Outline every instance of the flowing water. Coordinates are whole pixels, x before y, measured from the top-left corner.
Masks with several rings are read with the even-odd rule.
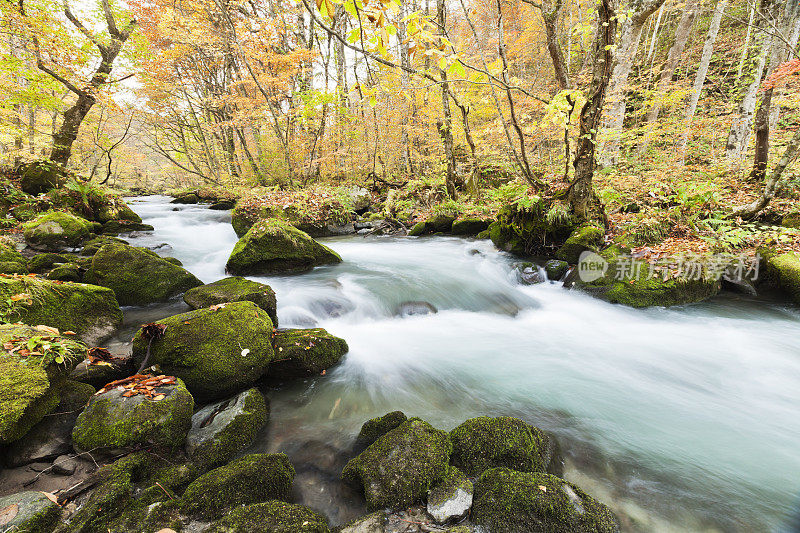
[[[350,350],[342,363],[323,376],[269,391],[272,421],[253,449],[274,451],[291,440],[328,441],[353,439],[363,421],[397,408],[448,430],[473,415],[518,416],[559,436],[567,459],[567,477],[621,513],[625,529],[647,531],[778,531],[797,507],[800,490],[800,311],[788,304],[724,294],[707,303],[679,308],[638,310],[611,305],[552,283],[529,286],[518,283],[514,257],[496,251],[490,242],[448,238],[349,237],[325,240],[345,261],[301,275],[252,278],[270,284],[277,293],[280,327],[322,327],[347,340]],[[132,244],[151,247],[182,260],[185,267],[207,283],[225,277],[224,264],[236,240],[227,212],[211,211],[202,206],[169,205],[166,197],[134,198],[131,205],[156,231],[131,239]],[[127,335],[145,319],[184,311],[183,303],[175,302],[126,311]],[[433,315],[399,317],[400,304],[423,300],[439,310]]]

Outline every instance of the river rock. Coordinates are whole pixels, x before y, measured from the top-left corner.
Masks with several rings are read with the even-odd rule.
[[[87,256],[94,256],[100,248],[107,244],[117,243],[118,244],[127,244],[126,241],[118,238],[105,235],[101,235],[85,242],[81,252],[82,255]]]
[[[212,518],[223,516],[226,510],[242,505],[252,504],[269,500],[289,500],[292,494],[291,489],[295,471],[285,454],[251,454],[240,458],[227,465],[219,467],[199,477],[188,486],[179,504],[189,514]]]
[[[451,444],[446,433],[436,429],[426,422],[417,418],[412,418],[382,436],[358,456],[348,462],[342,473],[342,480],[362,487],[365,494],[368,510],[375,510],[383,508],[401,509],[423,499],[429,489],[447,473]]]
[[[68,209],[74,214],[99,223],[104,224],[113,221],[138,224],[142,222],[141,218],[127,205],[123,198],[104,187],[90,183],[82,183],[81,187],[83,191],[75,190],[76,188],[65,187],[51,190],[47,196],[52,205],[60,209]]]
[[[206,308],[176,315],[157,322],[166,326],[163,338],[152,341],[150,365],[157,365],[162,372],[181,378],[198,401],[205,402],[228,397],[249,387],[265,374],[274,355],[270,339],[273,331],[272,324],[266,312],[250,301],[222,304],[217,308]],[[134,360],[138,366],[145,358],[148,341],[143,338],[141,330],[134,337],[132,350]]]
[[[475,523],[488,529],[493,533],[517,533],[525,531],[546,531],[552,533],[614,533],[620,531],[616,519],[609,508],[585,493],[578,487],[558,477],[545,473],[524,473],[505,468],[494,468],[484,472],[475,483],[472,516]]]
[[[0,498],[0,526],[4,532],[25,533],[49,533],[54,529],[60,518],[61,510],[58,504],[49,499],[42,491],[25,491]]]
[[[443,524],[461,519],[469,512],[473,501],[473,483],[457,468],[451,467],[446,475],[429,491],[427,501],[427,511],[436,522]]]
[[[450,436],[453,447],[451,462],[470,477],[478,476],[487,469],[497,467],[507,467],[522,472],[548,472],[560,474],[563,470],[563,461],[557,440],[534,426],[530,425],[519,419],[510,417],[477,417],[466,421],[451,431]]]
[[[184,301],[193,309],[197,309],[227,302],[250,301],[266,311],[276,328],[278,324],[276,309],[277,305],[275,293],[270,286],[236,276],[227,278],[191,289],[184,294]]]
[[[162,301],[196,286],[202,285],[201,281],[184,269],[165,260],[152,251],[119,243],[110,243],[101,247],[93,257],[91,267],[84,277],[85,282],[107,287],[112,289],[121,305],[142,305],[153,302]]]
[[[79,339],[88,344],[95,344],[113,334],[122,322],[122,313],[113,292],[107,288],[77,283],[59,283],[55,281],[28,278],[16,279],[0,278],[0,300],[6,300],[16,295],[27,294],[32,298],[16,301],[9,310],[7,319],[37,325],[41,324],[57,328],[62,331],[74,331]]]
[[[0,274],[27,274],[28,270],[24,263],[15,262],[9,261],[2,261],[0,264]]]
[[[570,264],[576,264],[580,258],[580,254],[585,251],[598,251],[603,242],[605,230],[596,226],[590,225],[583,225],[573,231],[560,248],[556,252],[556,258],[565,261]]]
[[[78,462],[75,458],[68,455],[63,455],[56,458],[53,462],[51,471],[56,475],[69,476],[74,474],[78,466]]]
[[[192,425],[186,439],[186,452],[192,460],[205,466],[217,466],[228,462],[241,450],[250,445],[254,441],[259,430],[268,422],[269,410],[264,397],[257,389],[253,388],[227,400],[206,406],[195,413],[192,417]]]
[[[216,210],[225,211],[230,210],[234,208],[236,204],[236,200],[231,199],[229,200],[221,200],[210,205],[209,208],[211,210]]]
[[[387,522],[386,514],[382,511],[378,511],[352,521],[342,527],[339,531],[339,533],[385,533],[385,526]]]
[[[761,248],[759,252],[765,265],[764,280],[769,284],[773,285],[788,295],[795,303],[800,304],[800,254],[790,252],[781,254],[767,249]]]
[[[544,264],[545,271],[549,280],[554,281],[559,281],[562,279],[569,269],[569,265],[566,261],[560,260],[549,260]]]
[[[54,334],[44,329],[14,324],[0,325],[0,346],[9,342],[17,344],[24,343],[33,338],[38,338],[33,351],[41,350],[42,356],[30,355],[23,357],[19,355],[18,350],[12,353],[4,349],[0,352],[0,444],[14,442],[22,437],[59,404],[61,387],[78,354],[85,354],[86,347],[75,341]]]
[[[113,220],[103,223],[101,231],[105,235],[109,235],[130,234],[134,232],[150,232],[154,230],[153,226],[148,224],[144,224],[140,222]]]
[[[79,415],[72,433],[73,445],[77,451],[102,450],[121,450],[140,444],[153,444],[174,450],[182,445],[191,426],[191,420],[194,403],[191,395],[181,380],[177,380],[175,384],[156,387],[153,392],[158,396],[164,396],[159,400],[151,399],[141,393],[127,398],[122,395],[128,390],[120,387],[100,392],[92,397],[83,412]]]
[[[44,160],[26,164],[21,167],[18,172],[20,179],[20,185],[23,191],[32,195],[37,195],[61,186],[66,182],[67,174],[63,166]]]
[[[47,275],[47,279],[56,281],[67,282],[80,282],[82,277],[83,271],[79,265],[74,263],[66,263],[68,264],[59,265],[52,269]]]
[[[235,509],[220,520],[210,525],[205,533],[250,533],[256,531],[266,533],[330,533],[326,518],[320,514],[300,505],[277,501],[269,501]]]
[[[275,354],[275,358],[269,366],[269,378],[286,379],[294,379],[316,375],[337,364],[349,349],[345,340],[330,334],[321,327],[311,329],[288,329],[275,331],[272,341]]]
[[[25,266],[27,262],[23,256],[11,245],[0,242],[0,262],[8,262],[19,263],[24,266]]]
[[[430,314],[434,314],[438,312],[437,308],[433,305],[424,301],[409,301],[400,303],[396,311],[396,315],[404,318],[412,316],[422,316]]]
[[[175,204],[196,204],[200,202],[200,199],[196,193],[186,193],[178,196],[173,199],[170,203]]]
[[[69,259],[66,255],[53,253],[41,253],[35,255],[28,260],[27,264],[30,271],[41,274],[46,272],[53,268],[57,264],[69,263]]]
[[[458,219],[452,222],[451,231],[453,235],[466,236],[474,236],[488,229],[489,223],[488,221],[476,218],[465,218],[463,219]]]
[[[354,443],[354,450],[359,454],[379,438],[407,421],[407,416],[401,411],[394,411],[382,416],[371,419],[364,423]]]
[[[26,434],[24,439],[16,441],[9,446],[6,457],[6,461],[9,466],[16,467],[34,462],[49,461],[72,451],[71,434],[78,416],[95,392],[95,388],[90,385],[73,381],[67,379],[59,389],[60,401],[53,413],[45,417],[39,422]]]
[[[800,211],[793,211],[783,216],[781,223],[782,226],[795,229],[800,229]]]
[[[26,242],[33,248],[47,250],[60,250],[69,247],[73,248],[77,246],[84,240],[96,229],[89,221],[65,212],[50,210],[21,225]]]
[[[546,280],[540,271],[536,266],[525,266],[519,271],[519,275],[521,282],[528,285],[532,285],[542,283]]]
[[[309,270],[315,266],[341,262],[341,257],[329,248],[317,242],[308,235],[289,224],[277,219],[263,219],[256,222],[236,244],[226,265],[227,271],[233,274],[252,275],[286,272],[300,272]]]
[[[116,358],[110,361],[108,365],[101,365],[93,364],[87,359],[77,364],[70,374],[70,379],[90,385],[96,388],[100,388],[107,383],[133,375],[137,368],[130,357],[124,358]]]

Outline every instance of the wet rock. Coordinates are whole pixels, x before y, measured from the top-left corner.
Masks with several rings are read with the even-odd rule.
[[[93,396],[84,410],[79,416],[72,433],[73,445],[77,451],[102,450],[120,450],[139,444],[155,444],[173,450],[182,445],[191,426],[191,419],[194,403],[192,397],[181,380],[177,380],[176,384],[156,387],[153,394],[164,397],[160,400],[151,399],[141,394],[129,397],[123,397],[126,389],[116,388]]]
[[[56,458],[53,462],[51,471],[57,475],[70,476],[74,474],[78,466],[78,463],[76,459],[67,455],[63,455]]]
[[[487,469],[498,467],[507,467],[522,472],[549,472],[559,474],[563,472],[563,462],[557,440],[539,429],[516,418],[508,417],[477,417],[466,421],[451,431],[450,436],[453,447],[451,463],[471,477],[477,476]]]
[[[341,262],[341,257],[329,248],[317,242],[308,235],[288,223],[275,219],[262,219],[252,226],[236,244],[227,263],[226,268],[228,272],[239,275],[254,274],[267,274],[285,272],[299,272],[309,270],[315,266]]]
[[[330,531],[325,517],[303,506],[279,501],[271,501],[252,505],[235,509],[222,519],[208,526],[207,533],[249,533],[257,531],[267,533],[329,533]]]
[[[48,211],[21,225],[26,242],[33,248],[47,250],[58,250],[78,246],[95,228],[89,221],[61,211]]]
[[[109,220],[102,225],[102,234],[109,235],[130,234],[134,232],[150,232],[154,230],[153,226],[139,222],[120,220]]]
[[[427,511],[438,523],[443,524],[460,520],[469,512],[473,501],[473,484],[458,468],[452,467],[444,478],[431,488],[428,494]]]
[[[153,302],[162,301],[196,286],[202,285],[201,281],[184,269],[165,260],[152,251],[119,243],[111,243],[101,247],[93,257],[91,267],[84,277],[84,281],[112,289],[121,305],[142,305]]]
[[[363,488],[369,510],[374,510],[388,507],[396,509],[402,508],[422,499],[430,488],[447,473],[451,444],[446,433],[433,428],[429,423],[413,417],[381,437],[358,456],[348,463],[342,473],[342,479]]]
[[[356,453],[360,453],[382,436],[399,426],[407,420],[407,416],[401,411],[394,411],[382,416],[374,418],[364,423],[354,443],[354,449]]]
[[[240,277],[230,277],[191,289],[184,294],[184,300],[193,310],[227,302],[250,301],[266,311],[272,321],[274,328],[278,325],[276,308],[277,304],[275,294],[270,286]]]
[[[620,531],[616,519],[610,509],[582,491],[579,487],[547,473],[524,473],[505,468],[494,468],[484,472],[475,483],[475,489],[472,516],[476,524],[487,528],[493,533],[518,533],[524,531],[545,531],[555,533],[614,533]]]
[[[558,260],[548,260],[544,266],[548,279],[555,281],[559,281],[562,279],[569,269],[569,265],[566,261]]]
[[[196,204],[200,202],[200,199],[197,194],[193,193],[188,193],[177,196],[169,203],[178,204]]]
[[[193,461],[206,467],[221,465],[231,460],[239,451],[252,444],[258,432],[267,422],[269,415],[269,410],[264,397],[257,389],[253,388],[227,400],[206,406],[195,413],[192,417],[192,424],[186,439],[186,452]]]
[[[363,517],[356,519],[342,527],[339,531],[339,533],[385,533],[385,526],[387,522],[386,514],[382,511],[378,511]]]
[[[410,301],[406,302],[402,302],[396,310],[395,314],[403,318],[413,316],[422,316],[430,314],[434,314],[438,312],[437,308],[433,305],[427,302],[421,301]]]
[[[61,512],[58,504],[50,500],[44,493],[37,491],[25,491],[0,498],[0,526],[5,531],[17,533],[49,533],[54,529],[60,517]]]
[[[332,318],[338,318],[354,310],[355,306],[351,301],[344,297],[339,297],[337,298],[331,297],[313,301],[309,306],[309,307],[314,313]]]
[[[70,374],[70,379],[91,385],[96,388],[100,388],[104,385],[108,383],[134,374],[137,368],[130,357],[113,359],[109,365],[91,365],[88,360],[81,361]]]
[[[483,231],[487,230],[489,225],[488,221],[475,218],[467,218],[463,219],[459,219],[452,222],[452,234],[462,236],[472,236],[477,235]]]
[[[764,273],[764,282],[774,286],[783,292],[788,296],[796,303],[800,304],[800,255],[796,253],[791,252],[780,254],[768,249],[763,248],[758,250],[765,264]]]
[[[571,264],[577,264],[581,253],[585,251],[597,251],[602,246],[605,230],[596,226],[590,225],[585,225],[574,230],[561,247],[556,252],[555,257]]]
[[[211,210],[218,210],[223,211],[230,210],[234,208],[236,204],[236,200],[221,200],[214,203],[208,208]]]
[[[40,253],[30,258],[27,263],[31,272],[40,273],[44,273],[52,269],[54,265],[68,263],[69,259],[65,255],[53,253]]]
[[[275,354],[275,358],[270,365],[268,373],[270,378],[285,379],[294,379],[316,375],[337,364],[349,349],[345,340],[332,335],[322,328],[312,329],[292,329],[278,330],[274,333],[272,341]]]
[[[205,402],[228,397],[249,387],[264,375],[274,356],[271,340],[273,327],[268,315],[251,301],[226,303],[218,309],[206,308],[176,315],[157,322],[166,326],[163,338],[152,341],[149,365],[157,365],[161,372],[181,378],[198,401]],[[144,360],[148,343],[140,330],[134,337],[132,350],[134,362],[138,365]]]
[[[39,161],[23,165],[18,172],[20,177],[20,185],[23,191],[32,195],[37,195],[62,186],[66,181],[67,177],[66,170],[60,165],[47,161]]]
[[[547,279],[542,274],[537,267],[533,266],[526,266],[519,273],[521,282],[528,285],[543,283]]]

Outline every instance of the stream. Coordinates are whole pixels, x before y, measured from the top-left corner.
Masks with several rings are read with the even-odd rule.
[[[788,304],[725,293],[706,303],[676,308],[636,310],[603,302],[553,283],[525,286],[517,280],[514,257],[497,251],[490,242],[446,237],[351,237],[322,240],[344,258],[340,265],[320,267],[302,275],[251,278],[269,284],[277,294],[280,327],[322,327],[347,341],[351,351],[327,375],[265,390],[272,406],[271,420],[249,451],[283,451],[286,446],[328,460],[325,450],[347,448],[366,419],[399,409],[447,431],[474,415],[514,415],[558,435],[567,463],[565,477],[620,513],[627,531],[778,531],[800,504],[800,310]],[[181,259],[186,268],[207,283],[225,277],[224,265],[237,239],[228,212],[208,210],[205,206],[169,204],[169,197],[150,196],[130,199],[130,206],[156,231],[129,238],[130,243]],[[115,341],[119,350],[140,324],[189,309],[179,300],[140,308],[125,308],[125,328]],[[400,304],[423,300],[439,310],[434,314],[398,317]],[[350,517],[332,494],[325,512],[335,525]]]

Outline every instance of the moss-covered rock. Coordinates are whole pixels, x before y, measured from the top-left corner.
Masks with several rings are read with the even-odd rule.
[[[189,193],[181,194],[173,199],[170,203],[177,204],[195,204],[200,203],[200,199],[196,193],[191,192]]]
[[[118,244],[127,244],[127,242],[119,238],[107,236],[98,236],[83,243],[83,247],[80,253],[85,256],[93,256],[103,246],[107,244],[117,243]]]
[[[555,533],[611,533],[620,531],[617,521],[610,509],[585,493],[578,487],[558,477],[545,473],[523,473],[505,468],[496,468],[485,471],[475,483],[475,489],[472,516],[475,523],[488,529],[493,533],[518,533],[524,531]]]
[[[477,235],[488,229],[489,223],[488,221],[476,218],[464,218],[453,221],[451,231],[453,235],[466,236],[472,236]]]
[[[154,387],[154,393],[159,400],[149,398],[142,394],[125,397],[126,389],[116,388],[100,392],[92,397],[84,410],[79,416],[72,433],[74,448],[79,451],[100,450],[116,450],[128,448],[140,444],[153,444],[174,450],[182,445],[191,426],[191,420],[194,403],[191,395],[180,379],[174,384]]]
[[[134,247],[119,243],[111,243],[101,247],[93,257],[91,267],[84,277],[84,281],[112,289],[121,305],[142,305],[153,302],[162,301],[203,283],[188,271],[165,260],[150,250]]]
[[[605,229],[592,225],[583,225],[573,231],[562,246],[556,251],[556,257],[571,264],[577,264],[581,253],[585,251],[598,251],[603,243],[603,238],[605,234]]]
[[[411,229],[408,232],[408,236],[421,236],[426,233],[427,224],[424,220],[413,225]]]
[[[11,245],[0,242],[0,262],[14,262],[19,263],[25,265],[26,261],[24,257],[13,247]]]
[[[238,508],[234,510],[222,519],[210,525],[206,533],[249,533],[257,531],[267,533],[329,533],[329,528],[325,517],[303,506],[279,501],[271,501]]]
[[[64,282],[80,282],[82,277],[82,270],[80,266],[74,263],[69,263],[57,266],[50,271],[47,275],[47,279]]]
[[[162,372],[180,377],[198,401],[203,402],[228,397],[250,386],[265,374],[273,357],[273,349],[270,340],[273,328],[267,313],[250,301],[225,304],[217,309],[206,308],[176,315],[157,322],[167,327],[163,337],[152,342],[150,364],[158,366]],[[141,329],[133,339],[133,358],[139,365],[146,355],[148,341],[143,338]]]
[[[253,388],[241,393],[230,399],[206,406],[195,413],[192,417],[192,426],[186,438],[186,451],[192,461],[205,467],[217,466],[228,462],[240,451],[251,444],[255,439],[259,430],[268,422],[269,410],[265,398],[257,389]]]
[[[16,533],[50,533],[55,527],[61,515],[61,510],[57,503],[50,500],[42,491],[25,491],[0,498],[0,526],[5,531]],[[15,513],[10,519],[2,514],[2,511],[14,508]]]
[[[511,205],[504,207],[498,212],[497,219],[489,227],[489,236],[495,245],[499,249],[519,255],[547,252],[546,246],[558,245],[566,240],[574,229],[574,224],[569,218],[561,217],[547,217],[548,205],[543,201],[534,197],[527,206]]]
[[[385,511],[377,511],[365,516],[357,518],[338,528],[334,529],[335,533],[385,533],[385,527],[387,524],[387,517]]]
[[[24,263],[15,262],[7,261],[0,261],[0,274],[27,274],[28,270]]]
[[[84,345],[53,333],[45,328],[36,328],[23,325],[9,324],[0,326],[0,443],[9,443],[21,438],[36,424],[56,407],[60,400],[61,385],[77,359],[82,358],[86,350]],[[29,355],[19,355],[22,349],[29,350]],[[11,350],[5,348],[6,343],[13,345]]]
[[[116,235],[135,232],[138,231],[153,231],[154,227],[148,224],[144,224],[140,222],[111,220],[103,223],[101,231],[106,235]]]
[[[800,229],[800,211],[795,211],[787,214],[783,217],[781,224],[785,227],[797,229]]]
[[[191,289],[184,294],[184,300],[193,310],[227,302],[251,301],[267,312],[275,328],[278,324],[277,317],[277,303],[275,294],[271,286],[236,276],[225,278],[215,282]]]
[[[102,224],[112,221],[119,221],[133,223],[142,223],[141,219],[127,204],[122,197],[103,186],[88,182],[69,180],[64,187],[50,191],[47,196],[52,205],[61,209],[67,209],[78,215]]]
[[[562,473],[563,463],[558,444],[555,438],[517,418],[507,417],[477,417],[466,421],[451,431],[450,436],[453,446],[451,463],[473,478],[489,468],[506,467],[522,472],[543,472]]]
[[[14,302],[5,312],[7,320],[54,327],[62,331],[74,331],[79,339],[88,344],[95,344],[113,334],[122,322],[122,313],[113,292],[106,288],[76,283],[64,283],[48,280],[27,277],[18,279],[0,278],[0,301],[22,294],[31,297]]]
[[[29,271],[37,273],[44,273],[50,270],[54,265],[59,264],[68,263],[69,260],[66,255],[53,253],[42,253],[31,257],[28,261]]]
[[[569,265],[566,261],[560,260],[548,260],[544,266],[545,271],[549,280],[558,281],[562,279],[569,269]]]
[[[270,378],[285,379],[295,379],[315,375],[337,364],[348,351],[348,346],[345,340],[330,334],[322,328],[310,329],[288,329],[275,331],[272,341],[275,354],[275,358],[270,365],[269,374]]]
[[[348,462],[342,473],[342,479],[363,488],[369,510],[388,508],[399,509],[410,505],[424,498],[428,490],[447,473],[451,444],[446,432],[436,429],[426,422],[413,417],[381,437],[355,458]]]
[[[760,249],[759,252],[765,264],[765,276],[766,280],[788,295],[795,303],[800,304],[800,254],[790,252],[781,254],[767,249]]]
[[[427,500],[427,512],[440,524],[459,520],[469,512],[473,501],[473,483],[457,468],[451,467],[445,476],[431,488]]]
[[[24,236],[29,245],[35,248],[57,250],[69,247],[77,247],[95,228],[91,223],[84,219],[65,212],[50,210],[38,216],[34,219],[22,225]]]
[[[22,166],[19,171],[20,181],[20,185],[23,191],[29,194],[36,195],[40,194],[61,186],[65,183],[67,176],[65,169],[60,165],[47,161],[37,161]]]
[[[224,515],[226,510],[238,506],[273,500],[289,500],[291,496],[291,486],[296,472],[285,454],[251,454],[236,460],[227,465],[215,469],[199,477],[188,486],[179,504],[182,510],[190,514],[205,517],[218,517]]]
[[[226,265],[228,272],[239,275],[254,274],[266,274],[284,272],[299,272],[308,270],[316,266],[341,262],[341,257],[329,248],[317,242],[308,235],[287,223],[276,219],[265,219],[258,222],[237,242]]]
[[[358,454],[374,443],[377,439],[399,426],[407,420],[407,416],[401,411],[393,411],[382,416],[371,419],[364,423],[354,443],[354,449]]]

